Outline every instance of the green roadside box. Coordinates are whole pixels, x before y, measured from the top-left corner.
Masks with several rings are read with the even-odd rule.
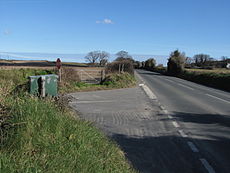
[[[54,74],[49,74],[51,75],[45,75],[33,76],[29,76],[29,93],[35,95],[44,97],[47,96],[57,96],[57,88],[58,82],[57,84],[58,78],[58,76]]]

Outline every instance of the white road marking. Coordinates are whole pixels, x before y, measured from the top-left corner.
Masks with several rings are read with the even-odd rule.
[[[162,111],[166,114],[170,113],[166,110],[164,110]]]
[[[166,80],[170,82],[174,82],[174,81],[164,78]]]
[[[188,86],[178,83],[176,84],[178,85],[191,90],[193,90],[195,89]]]
[[[160,105],[161,110],[165,110],[164,106]]]
[[[147,95],[148,95],[149,98],[155,100],[157,99],[156,95],[150,90],[148,86],[144,85],[142,87]]]
[[[225,100],[215,96],[209,94],[205,94],[208,96],[222,101],[226,103],[230,104],[230,101]]]
[[[170,115],[168,115],[169,120],[170,119],[172,119],[174,118]]]
[[[176,82],[168,79],[164,79],[170,82],[176,83],[176,84],[191,90],[194,90],[194,88],[192,88],[186,85],[179,83]]]
[[[201,158],[200,160],[204,167],[207,169],[208,173],[215,173],[215,171],[211,166],[206,159]]]
[[[172,121],[172,124],[175,125],[173,126],[177,128],[180,127],[178,123],[176,121]]]
[[[193,152],[199,152],[199,150],[197,148],[192,142],[188,141],[187,143],[189,147],[190,147]]]
[[[178,131],[182,137],[186,138],[187,137],[188,137],[184,132],[183,130],[178,130]]]
[[[140,86],[144,86],[144,84],[142,83],[140,84],[138,85]]]

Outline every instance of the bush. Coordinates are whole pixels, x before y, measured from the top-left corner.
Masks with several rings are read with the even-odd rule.
[[[134,71],[133,62],[128,60],[124,60],[122,61],[116,61],[108,64],[106,68],[106,73],[118,73],[120,69],[120,72],[126,72],[133,75],[134,73]]]
[[[104,85],[109,86],[107,87],[118,88],[122,88],[131,87],[135,85],[136,83],[136,81],[134,75],[132,75],[126,72],[126,73],[119,74],[117,73],[109,74],[102,83]]]
[[[149,59],[145,61],[145,68],[150,69],[155,67],[156,63],[155,59],[153,58],[149,58]]]
[[[180,74],[184,71],[185,59],[185,55],[184,53],[180,53],[177,49],[176,51],[172,52],[169,59],[168,58],[167,70],[168,74],[172,75],[176,75]]]
[[[80,82],[80,78],[77,71],[72,68],[70,68],[64,67],[66,68],[62,68],[61,75],[62,73],[62,82],[71,82],[69,81],[76,82]]]

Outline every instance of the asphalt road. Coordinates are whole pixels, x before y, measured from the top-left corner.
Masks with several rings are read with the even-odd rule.
[[[133,88],[88,92],[84,92],[69,94],[74,98],[70,104],[73,109],[77,110],[80,117],[91,122],[92,122],[108,136],[114,140],[121,148],[124,151],[125,155],[130,162],[139,172],[148,173],[205,173],[206,171],[200,162],[187,145],[186,141],[181,137],[177,130],[161,109],[157,100],[155,99],[150,99],[144,91],[142,87],[137,87]]]
[[[230,93],[215,89],[177,78],[161,75],[157,73],[141,70],[135,71],[138,73],[144,83],[153,91],[161,105],[163,106],[162,108],[168,115],[171,120],[173,125],[184,139],[193,153],[192,157],[197,158],[202,164],[206,172],[213,173],[230,173]],[[176,155],[174,159],[179,159]]]

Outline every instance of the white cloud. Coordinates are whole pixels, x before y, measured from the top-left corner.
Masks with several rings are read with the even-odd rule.
[[[99,20],[96,21],[97,24],[114,24],[114,22],[110,19],[105,19],[101,21]]]
[[[11,31],[7,29],[6,28],[3,32],[4,35],[10,35],[11,33]]]
[[[105,19],[102,21],[106,24],[113,24],[113,21],[110,19]]]

